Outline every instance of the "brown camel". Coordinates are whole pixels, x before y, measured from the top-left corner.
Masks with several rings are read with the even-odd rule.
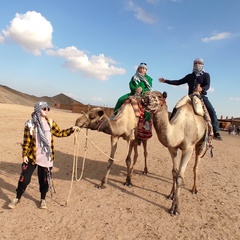
[[[111,150],[110,157],[108,163],[107,171],[101,182],[99,186],[101,189],[107,183],[108,177],[113,163],[118,141],[120,137],[127,141],[129,147],[128,152],[126,159],[127,171],[127,175],[125,185],[130,186],[132,185],[131,178],[132,173],[138,157],[138,153],[137,148],[139,143],[142,142],[144,150],[144,157],[145,163],[144,174],[148,174],[147,163],[147,140],[140,141],[136,136],[139,117],[136,117],[131,103],[126,103],[119,110],[117,116],[111,121],[104,113],[103,109],[98,107],[90,109],[87,113],[85,113],[77,119],[75,125],[77,126],[99,131],[111,135]],[[134,152],[133,163],[131,167],[131,153],[134,148]]]
[[[169,120],[168,109],[166,103],[167,94],[165,91],[163,94],[157,91],[146,93],[144,101],[148,110],[153,114],[153,122],[159,141],[169,150],[173,163],[172,173],[173,177],[173,184],[172,189],[168,198],[173,200],[172,205],[169,212],[176,215],[179,214],[179,202],[180,190],[183,183],[185,170],[190,159],[195,149],[195,164],[193,169],[194,173],[194,182],[192,190],[193,193],[197,193],[197,180],[198,164],[205,150],[203,150],[205,137],[208,131],[207,125],[203,117],[195,114],[190,102],[188,102],[178,108],[175,114],[171,120]],[[180,163],[177,158],[178,148],[182,151]]]

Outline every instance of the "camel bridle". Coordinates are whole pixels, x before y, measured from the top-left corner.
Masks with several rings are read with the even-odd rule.
[[[148,100],[145,103],[147,107],[146,106],[146,110],[150,112],[154,112],[155,113],[158,109],[159,105],[163,106],[163,104],[166,103],[165,99],[163,98],[162,97],[163,101],[158,99],[159,98],[156,93],[152,92],[147,92],[145,96]],[[164,103],[163,102],[164,101]]]

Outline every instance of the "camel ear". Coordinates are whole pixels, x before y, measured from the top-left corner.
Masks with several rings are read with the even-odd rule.
[[[98,116],[100,117],[104,115],[104,111],[103,110],[99,110],[101,111],[98,111]]]
[[[165,98],[166,100],[167,96],[167,92],[164,91],[163,94],[163,98]]]

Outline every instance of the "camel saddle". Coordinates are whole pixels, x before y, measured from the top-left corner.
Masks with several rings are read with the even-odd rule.
[[[137,137],[142,140],[146,140],[152,137],[152,120],[148,121],[146,120],[144,116],[145,114],[145,110],[141,103],[141,97],[137,95],[138,96],[133,95],[135,96],[131,96],[127,99],[126,99],[124,103],[131,103],[132,106],[136,117],[139,117]]]
[[[138,128],[137,135],[138,139],[145,140],[146,140],[152,137],[152,120],[148,121],[144,118],[144,112],[141,113],[143,114],[139,117]]]
[[[193,93],[191,96],[187,95],[181,98],[177,103],[175,107],[177,109],[188,102],[191,103],[192,107],[193,107],[194,111],[197,115],[204,116],[205,113],[204,112],[203,104],[197,93]]]

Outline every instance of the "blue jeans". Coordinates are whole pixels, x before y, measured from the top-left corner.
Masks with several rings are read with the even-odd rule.
[[[218,132],[221,129],[219,129],[217,116],[215,110],[212,105],[208,99],[209,98],[204,95],[203,95],[201,96],[208,111],[211,119],[214,133]]]

